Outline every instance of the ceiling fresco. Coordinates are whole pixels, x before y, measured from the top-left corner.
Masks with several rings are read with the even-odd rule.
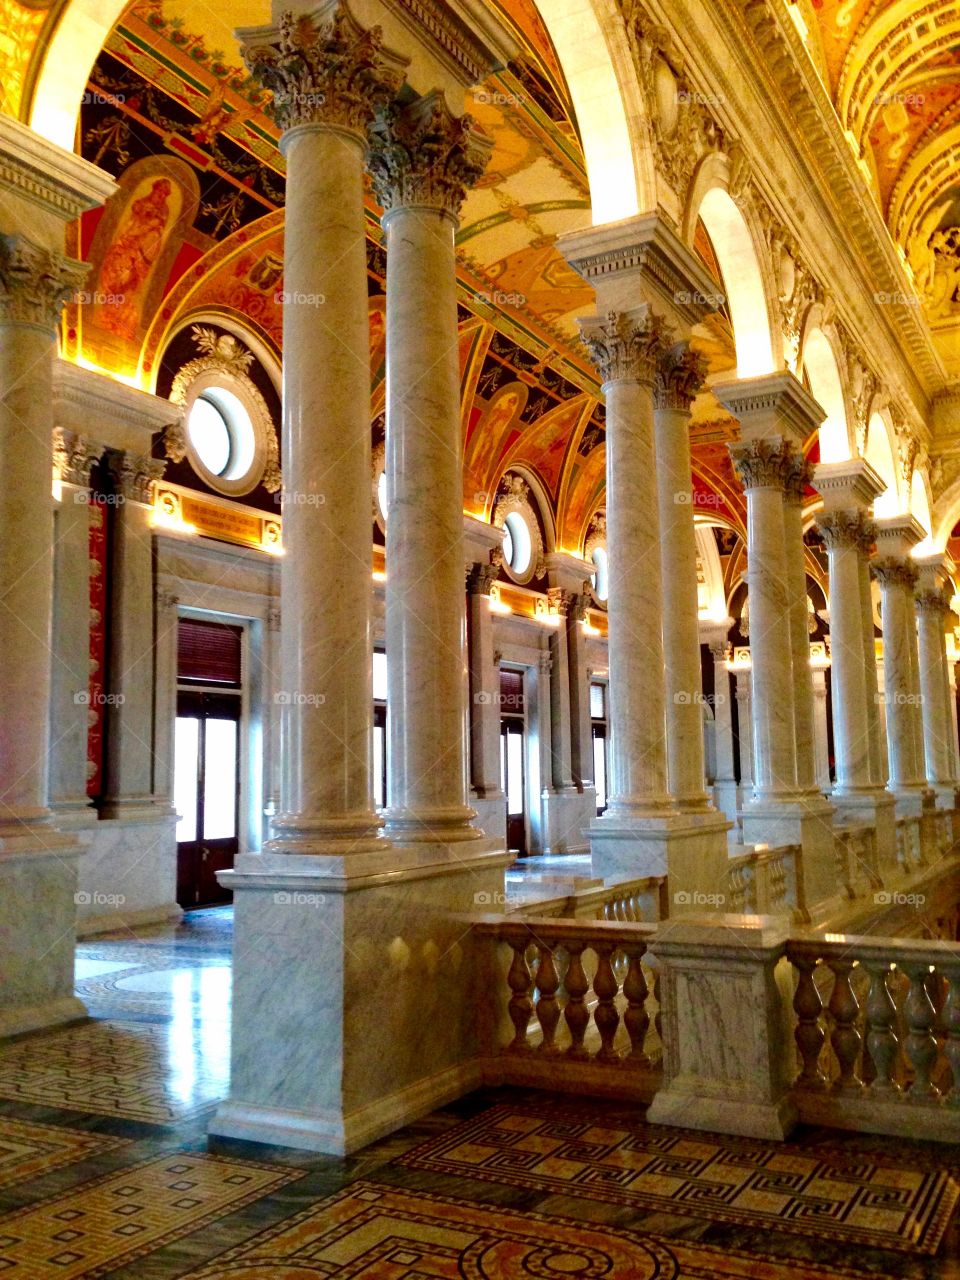
[[[798,0],[810,52],[820,70],[851,143],[872,186],[891,233],[912,270],[918,305],[923,306],[949,372],[960,375],[960,4],[955,0]]]

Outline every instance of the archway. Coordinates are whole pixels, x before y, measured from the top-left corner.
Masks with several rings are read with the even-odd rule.
[[[902,511],[900,499],[895,458],[890,429],[887,422],[880,412],[874,412],[869,421],[865,453],[865,458],[888,487],[874,502],[874,513],[877,518],[893,517]]]
[[[807,334],[802,353],[801,371],[806,373],[812,393],[826,415],[819,430],[820,460],[828,463],[846,460],[851,456],[847,416],[842,382],[835,354],[828,338],[819,327],[814,327]]]

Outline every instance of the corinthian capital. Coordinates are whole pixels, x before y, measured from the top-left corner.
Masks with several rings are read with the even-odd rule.
[[[795,453],[787,469],[785,479],[785,493],[788,498],[798,502],[802,502],[805,489],[813,483],[815,470],[814,465],[799,453]]]
[[[34,243],[21,235],[0,235],[0,323],[26,324],[55,331],[62,306],[84,281],[88,270],[87,265],[59,255]]]
[[[655,387],[655,407],[660,410],[677,410],[687,412],[704,383],[707,372],[707,362],[701,354],[692,350],[687,343],[678,343],[665,352],[659,363]]]
[[[165,468],[164,461],[144,456],[137,456],[130,453],[125,453],[111,458],[111,465],[116,481],[118,490],[126,501],[148,505],[152,504],[156,482],[161,479]]]
[[[761,439],[755,441],[730,444],[728,448],[737,473],[745,489],[772,488],[785,491],[797,458],[790,444],[779,438]]]
[[[829,550],[852,548],[864,552],[868,551],[875,537],[875,529],[872,522],[863,511],[856,509],[847,510],[839,509],[820,513],[816,519],[816,526]]]
[[[449,109],[441,91],[433,91],[405,107],[395,102],[382,109],[369,133],[370,142],[367,161],[372,177],[375,196],[386,212],[403,207],[422,207],[438,210],[456,219],[467,192],[483,174],[493,145],[469,115],[455,116]]]
[[[900,587],[912,592],[918,580],[918,571],[913,565],[894,556],[877,558],[871,565],[871,572],[883,589],[893,586]]]
[[[669,331],[662,318],[645,309],[641,316],[634,312],[609,312],[605,318],[595,317],[580,320],[581,338],[599,372],[603,384],[619,381],[633,381],[652,386],[656,383],[659,365],[668,347]]]
[[[303,124],[325,124],[345,129],[363,136],[379,105],[399,89],[406,60],[383,48],[381,28],[364,29],[356,22],[345,5],[339,4],[328,18],[321,20],[319,14],[307,15],[282,14],[276,28],[241,32],[243,58],[252,75],[273,93],[273,116],[284,131]]]
[[[930,614],[943,617],[952,612],[950,601],[945,591],[933,589],[925,589],[916,593],[915,602],[918,613],[923,614]]]

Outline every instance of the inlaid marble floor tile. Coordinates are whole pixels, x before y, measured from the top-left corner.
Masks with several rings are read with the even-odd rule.
[[[28,1181],[67,1165],[128,1144],[124,1139],[0,1117],[0,1187]]]
[[[768,1256],[722,1251],[693,1242],[664,1239],[610,1227],[597,1229],[579,1220],[482,1206],[460,1199],[399,1190],[363,1180],[334,1197],[286,1221],[190,1273],[184,1280],[309,1280],[312,1276],[361,1280],[528,1280],[532,1277],[560,1280],[564,1277],[604,1277],[608,1280],[837,1280],[841,1277],[864,1277],[864,1273],[851,1269],[832,1269],[795,1262],[785,1265]]]
[[[81,1185],[78,1189],[0,1217],[0,1275],[16,1280],[79,1280],[91,1280],[188,1232],[193,1232],[302,1176],[301,1171],[198,1153],[177,1153],[158,1157]]]
[[[216,1027],[197,1030],[190,1024],[183,1027],[101,1021],[68,1028],[62,1031],[13,1041],[0,1046],[0,1098],[166,1125],[190,1117],[227,1094],[229,1078],[229,1044],[224,1029]]]
[[[583,1111],[500,1105],[397,1158],[406,1167],[631,1206],[644,1211],[657,1211],[908,1252],[935,1253],[960,1198],[960,1184],[944,1169],[911,1167],[907,1161],[885,1160],[853,1150],[806,1149],[637,1124],[621,1127]]]

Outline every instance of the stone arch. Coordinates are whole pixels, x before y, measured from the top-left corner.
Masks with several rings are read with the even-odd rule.
[[[818,433],[820,445],[820,461],[835,462],[850,459],[853,451],[847,398],[836,349],[828,333],[822,325],[822,307],[812,307],[805,324],[801,342],[799,366],[801,374],[805,372],[813,395],[826,415]]]
[[[759,376],[777,371],[781,364],[776,358],[771,317],[775,312],[771,305],[771,285],[763,269],[764,257],[758,250],[759,238],[752,230],[742,209],[730,193],[730,160],[724,155],[712,155],[701,163],[690,186],[683,223],[683,239],[692,248],[698,219],[703,221],[715,249],[723,278],[733,327],[737,358],[737,377],[742,378]]]
[[[647,132],[642,126],[644,115],[641,92],[631,56],[625,25],[615,0],[534,0],[556,50],[576,111],[590,184],[594,223],[613,221],[656,208],[656,175]],[[28,123],[39,134],[69,151],[73,149],[79,109],[89,74],[110,33],[129,5],[129,0],[68,0],[35,69],[35,86]]]
[[[874,503],[874,512],[879,519],[899,514],[902,509],[897,462],[897,445],[894,429],[888,413],[875,404],[869,412],[866,444],[864,452],[865,458],[887,485],[887,490]]]
[[[702,570],[704,579],[702,583],[698,580],[698,606],[701,618],[720,621],[727,617],[723,570],[712,528],[722,523],[717,521],[702,521],[698,519],[695,524],[698,570]]]
[[[928,474],[918,468],[914,471],[910,486],[910,512],[926,532],[926,537],[916,550],[920,554],[933,552],[933,504]]]

